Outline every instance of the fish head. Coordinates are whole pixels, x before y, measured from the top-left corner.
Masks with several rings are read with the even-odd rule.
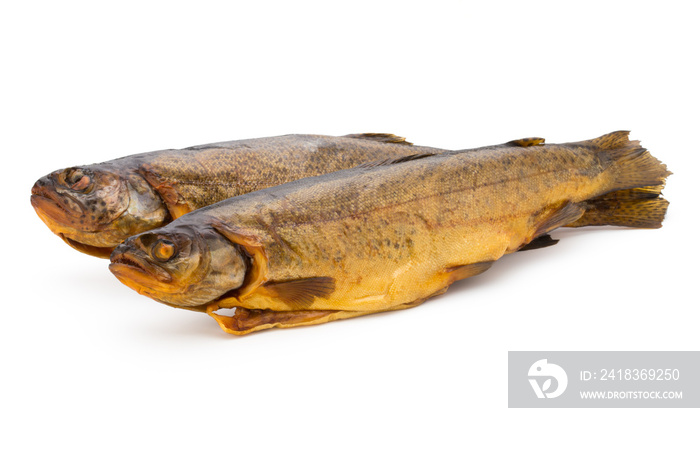
[[[198,309],[229,292],[238,289],[244,282],[248,265],[248,258],[238,247],[213,229],[171,224],[166,227],[147,232],[130,238],[116,248],[111,256],[110,270],[121,282],[142,294],[158,301],[172,306]]]
[[[157,227],[167,222],[169,215],[167,208],[160,197],[142,176],[137,173],[124,172],[108,165],[100,166],[72,167],[56,171],[38,180],[34,185],[31,192],[31,203],[38,215],[51,230],[71,246],[82,252],[100,257],[109,257],[114,247],[131,235]]]

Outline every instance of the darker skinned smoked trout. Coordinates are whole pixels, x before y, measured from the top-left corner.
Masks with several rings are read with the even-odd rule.
[[[38,180],[32,189],[31,203],[44,223],[68,244],[81,252],[100,257],[109,257],[114,247],[130,236],[164,225],[186,213],[231,197],[306,177],[319,175],[356,166],[366,162],[423,153],[439,149],[416,146],[395,135],[379,133],[367,133],[343,136],[293,135],[226,142],[196,146],[180,150],[166,150],[128,156],[107,162],[58,170]]]
[[[659,228],[669,203],[659,196],[670,171],[624,131],[577,143],[545,144],[542,138],[521,139],[506,144],[463,151],[417,154],[297,181],[236,197],[182,216],[166,226],[128,239],[112,253],[110,269],[122,282],[142,294],[172,306],[208,312],[227,333],[242,334],[267,328],[307,325],[415,306],[444,291],[455,281],[484,272],[501,256],[515,251],[555,244],[547,233],[562,226],[613,225],[647,228]],[[218,315],[216,309],[236,307],[233,316]]]

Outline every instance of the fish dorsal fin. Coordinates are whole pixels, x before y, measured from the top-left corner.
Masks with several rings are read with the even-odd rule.
[[[521,147],[527,147],[539,145],[544,144],[545,140],[544,138],[534,137],[530,137],[528,138],[524,138],[510,141],[505,145],[509,145]]]
[[[357,134],[351,134],[342,136],[348,138],[363,139],[386,143],[391,143],[407,145],[413,145],[404,138],[390,133],[359,133]]]
[[[259,239],[251,235],[247,235],[231,227],[220,222],[215,222],[212,226],[218,232],[235,244],[241,247],[251,259],[251,266],[247,273],[243,284],[237,291],[237,299],[241,300],[248,296],[264,283],[267,281],[268,273],[268,259],[263,246]]]
[[[329,296],[335,289],[335,279],[331,277],[311,277],[281,282],[269,283],[264,285],[264,289],[273,297],[282,301],[298,310],[304,310],[308,308],[317,297],[324,298]]]
[[[433,156],[438,154],[436,153],[424,153],[420,154],[414,154],[406,156],[395,158],[390,158],[373,161],[366,162],[357,166],[359,168],[369,168],[390,165],[406,162],[423,158]]]

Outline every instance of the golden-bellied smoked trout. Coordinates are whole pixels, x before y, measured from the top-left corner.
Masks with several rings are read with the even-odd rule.
[[[403,138],[389,134],[367,133],[338,137],[311,135],[292,135],[226,142],[196,146],[180,150],[166,150],[133,155],[102,163],[68,168],[54,172],[38,180],[32,189],[31,202],[39,216],[52,231],[77,250],[100,257],[109,257],[114,247],[130,236],[164,225],[186,213],[231,197],[306,177],[319,175],[356,166],[366,162],[439,150],[414,146]]]
[[[294,327],[411,307],[445,291],[452,282],[483,272],[504,254],[554,243],[547,233],[561,226],[614,225],[647,228],[660,228],[668,202],[659,196],[670,171],[636,142],[628,140],[628,132],[615,132],[593,140],[564,144],[545,144],[542,138],[528,138],[497,146],[443,153],[414,155],[297,181],[237,197],[186,215],[164,227],[130,238],[112,253],[110,269],[122,282],[142,294],[172,306],[209,312],[228,333],[241,334],[272,327]],[[216,315],[217,308],[237,308],[233,316]]]

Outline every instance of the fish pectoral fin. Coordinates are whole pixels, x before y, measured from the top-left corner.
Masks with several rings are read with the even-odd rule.
[[[331,277],[312,277],[282,282],[275,282],[267,283],[262,287],[271,297],[276,298],[295,308],[301,309],[309,307],[317,297],[324,298],[329,296],[335,289],[335,279]]]
[[[518,249],[518,251],[522,251],[531,250],[552,246],[558,243],[560,241],[557,239],[553,239],[549,234],[545,234],[537,237],[528,243],[525,244]]]
[[[537,145],[544,144],[545,140],[544,138],[536,137],[531,137],[525,138],[510,141],[505,145],[509,145],[521,147],[528,147]]]
[[[486,261],[482,262],[451,267],[447,268],[445,271],[449,276],[449,283],[483,273],[491,267],[495,261]]]
[[[333,314],[341,311],[277,311],[237,308],[235,312],[232,316],[219,315],[213,312],[207,312],[211,317],[215,319],[220,326],[225,332],[237,335],[244,335],[252,332],[266,329],[276,327],[286,328],[328,322]]]
[[[387,143],[401,144],[408,145],[413,145],[404,138],[390,133],[360,133],[358,134],[351,134],[343,136],[347,138],[362,139],[370,140],[378,142]]]

